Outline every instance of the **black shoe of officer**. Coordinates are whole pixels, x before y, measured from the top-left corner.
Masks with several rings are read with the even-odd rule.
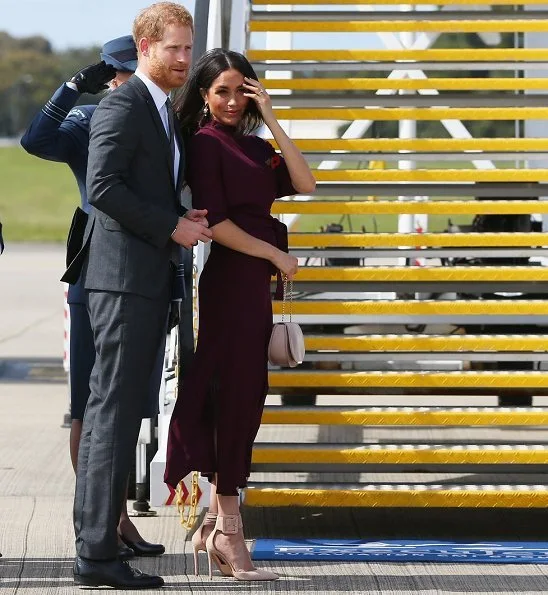
[[[120,538],[127,548],[136,556],[159,556],[165,553],[165,547],[161,544],[156,544],[148,542],[144,540],[136,542],[130,540],[126,538],[120,533]]]
[[[135,551],[123,543],[119,543],[118,546],[118,558],[121,560],[127,560],[135,558]]]
[[[75,584],[94,587],[103,586],[108,586],[116,588],[131,589],[146,589],[160,587],[165,584],[161,576],[149,575],[131,567],[127,561],[116,560],[100,561],[88,559],[77,556],[75,560],[73,571]]]

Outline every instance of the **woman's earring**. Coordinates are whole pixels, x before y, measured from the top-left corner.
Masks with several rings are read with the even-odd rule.
[[[200,127],[204,125],[210,118],[210,111],[208,103],[205,103],[203,108],[202,111],[202,115],[200,119],[199,124]]]

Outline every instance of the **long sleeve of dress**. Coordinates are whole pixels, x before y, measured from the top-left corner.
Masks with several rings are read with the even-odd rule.
[[[271,156],[270,159],[270,167],[275,171],[277,182],[277,194],[276,198],[295,195],[297,192],[292,183],[285,159],[281,154],[277,153],[272,145],[267,141],[263,139],[264,142]]]

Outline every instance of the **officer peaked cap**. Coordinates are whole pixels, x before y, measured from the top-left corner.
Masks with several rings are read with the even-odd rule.
[[[137,50],[133,39],[131,35],[127,35],[109,41],[104,44],[100,56],[106,63],[113,66],[117,71],[128,72],[135,72],[137,65]]]

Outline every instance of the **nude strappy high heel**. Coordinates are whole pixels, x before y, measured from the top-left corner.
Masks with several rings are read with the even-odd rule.
[[[217,518],[214,529],[208,537],[206,541],[206,548],[208,556],[209,571],[209,575],[212,579],[212,563],[215,562],[219,567],[222,565],[230,570],[231,575],[238,580],[243,581],[258,581],[275,580],[279,578],[277,574],[271,571],[262,569],[255,569],[246,571],[237,569],[231,561],[227,559],[226,555],[217,550],[215,546],[215,537],[218,531],[226,535],[237,534],[243,526],[240,515],[220,516],[220,514]]]
[[[216,523],[217,514],[207,512],[200,527],[196,530],[192,536],[191,542],[193,550],[194,560],[194,572],[197,577],[199,574],[199,552],[201,551],[206,552],[206,545],[203,536],[203,528],[206,526],[210,526],[214,527]],[[217,563],[220,572],[225,576],[232,576],[231,568],[227,565]]]

